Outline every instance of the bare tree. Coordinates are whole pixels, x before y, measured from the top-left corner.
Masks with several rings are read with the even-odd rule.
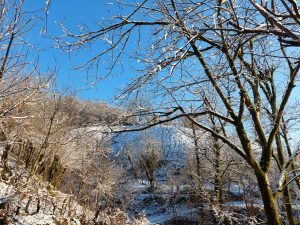
[[[109,72],[110,74],[122,57],[130,55],[128,62],[140,62],[139,74],[120,95],[124,100],[134,91],[144,92],[162,101],[155,108],[145,113],[158,119],[131,130],[141,130],[184,117],[199,128],[208,132],[217,140],[226,144],[248,163],[256,177],[263,202],[268,224],[281,224],[280,215],[276,201],[279,195],[288,185],[287,173],[296,154],[292,154],[290,158],[279,163],[282,169],[280,177],[276,182],[270,183],[270,169],[274,167],[273,158],[276,146],[280,146],[279,140],[280,126],[299,73],[300,65],[298,54],[287,49],[288,45],[298,45],[299,15],[297,4],[293,1],[276,0],[259,3],[252,1],[196,1],[155,1],[145,0],[139,3],[119,3],[132,12],[125,15],[116,15],[107,22],[102,22],[97,30],[74,34],[62,25],[65,35],[58,39],[59,47],[68,52],[101,43],[98,54],[78,68],[98,66],[107,56],[112,57]],[[218,132],[200,119],[207,115],[212,116],[226,124],[224,132]],[[205,104],[210,95],[216,96],[213,101],[219,106],[214,108]],[[228,136],[236,135],[241,143],[235,144]],[[290,224],[294,224],[292,216],[288,216]],[[269,108],[273,117],[267,118]],[[272,81],[278,88],[273,91]],[[270,79],[270,71],[274,77],[279,79]],[[136,45],[132,46],[131,41],[135,41]],[[284,78],[284,82],[279,82],[280,78]],[[265,105],[265,99],[270,101]]]
[[[139,158],[140,166],[142,170],[146,175],[146,176],[150,183],[150,186],[151,190],[155,190],[157,187],[157,182],[156,175],[159,165],[161,157],[162,152],[161,151],[161,147],[158,143],[153,140],[149,139],[145,139],[144,142],[143,146],[139,155]]]
[[[257,11],[259,15],[262,20],[251,20],[247,17],[242,19],[241,17],[237,16],[229,22],[235,32],[239,34],[250,34],[250,36],[258,36],[267,34],[267,35],[271,34],[277,37],[282,44],[289,47],[296,46],[296,47],[300,46],[299,37],[299,24],[300,18],[298,2],[293,0],[283,1],[284,0],[276,1],[275,0],[262,2],[257,2],[253,0],[249,0],[248,3]],[[230,0],[229,4],[234,12],[236,10],[231,6],[234,6],[234,2]]]
[[[7,159],[8,154],[13,145],[18,143],[19,139],[16,135],[16,130],[21,123],[28,119],[28,115],[23,115],[22,112],[24,105],[31,101],[34,96],[42,89],[44,88],[47,81],[46,76],[41,76],[36,67],[37,65],[34,59],[36,51],[33,45],[26,40],[26,35],[32,28],[34,20],[33,14],[24,10],[24,1],[10,0],[8,1],[1,1],[0,6],[0,41],[1,45],[0,52],[0,120],[2,125],[1,128],[1,141],[5,146],[5,150],[3,154]]]

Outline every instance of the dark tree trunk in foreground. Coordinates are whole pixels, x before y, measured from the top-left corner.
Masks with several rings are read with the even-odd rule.
[[[265,175],[260,173],[256,173],[256,177],[258,182],[258,185],[261,195],[263,201],[264,209],[267,219],[269,225],[279,225],[281,224],[279,216],[279,213],[276,201],[273,196],[272,190],[269,185],[268,179]]]

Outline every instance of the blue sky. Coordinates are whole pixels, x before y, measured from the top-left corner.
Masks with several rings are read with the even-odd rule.
[[[97,82],[96,85],[91,85],[94,80],[92,75],[88,76],[92,79],[87,80],[88,77],[85,71],[80,71],[71,69],[88,59],[87,55],[95,53],[97,51],[85,52],[79,52],[73,55],[69,56],[58,49],[54,48],[55,44],[53,40],[48,37],[56,37],[62,34],[59,24],[63,20],[66,26],[72,29],[76,29],[78,24],[85,23],[92,27],[98,21],[103,18],[108,18],[114,14],[117,10],[113,4],[111,4],[109,0],[57,0],[53,1],[49,11],[47,26],[47,32],[46,36],[41,35],[41,31],[45,25],[45,22],[40,21],[28,35],[28,39],[34,44],[40,48],[39,53],[39,61],[42,72],[57,67],[57,84],[58,88],[62,89],[66,88],[75,90],[77,95],[81,98],[86,99],[106,101],[111,101],[113,96],[117,94],[119,89],[125,85],[127,81],[127,75],[133,72],[128,66],[125,71],[117,68],[115,72],[115,76]],[[26,3],[26,10],[29,11],[42,10],[45,6],[45,0],[28,0]],[[104,72],[100,70],[100,74]]]
[[[128,81],[128,78],[134,76],[134,71],[131,67],[135,66],[134,64],[128,65],[125,58],[125,69],[123,70],[118,66],[115,71],[115,76],[97,82],[95,86],[90,83],[94,83],[93,74],[87,75],[85,71],[72,70],[72,68],[87,60],[91,55],[96,54],[97,49],[91,49],[91,51],[81,51],[70,56],[63,53],[58,49],[54,48],[55,44],[53,40],[48,37],[56,37],[62,34],[59,24],[62,20],[68,28],[76,29],[78,24],[87,23],[91,28],[95,27],[95,23],[104,18],[108,18],[117,13],[118,9],[115,4],[111,4],[112,0],[52,0],[52,4],[49,13],[47,27],[48,28],[47,37],[41,35],[40,31],[45,26],[45,22],[40,22],[28,35],[30,40],[37,46],[41,48],[39,52],[39,60],[42,71],[49,69],[57,68],[57,84],[59,89],[69,88],[78,92],[75,93],[81,98],[86,99],[106,101],[110,102],[114,96],[118,93],[118,89],[122,89]],[[27,0],[26,10],[32,11],[44,9],[46,0]],[[293,93],[292,99],[299,99],[299,87]],[[100,69],[99,74],[106,72]],[[93,77],[88,80],[87,77]]]

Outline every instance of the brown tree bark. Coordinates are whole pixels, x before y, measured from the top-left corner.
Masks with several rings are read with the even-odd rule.
[[[264,209],[267,219],[267,223],[270,225],[281,225],[281,223],[277,206],[277,204],[273,196],[272,190],[271,190],[269,182],[267,176],[261,172],[256,171],[258,172],[255,173],[258,183],[258,185],[261,195],[263,201]]]
[[[286,185],[287,181],[286,178],[283,185],[284,186],[283,190],[283,194],[285,210],[287,214],[287,218],[290,225],[295,225],[294,217],[293,213],[292,204],[289,187]],[[276,141],[278,157],[281,169],[282,168],[284,167],[285,159],[284,155],[281,141],[279,133],[276,136]]]
[[[217,138],[214,138],[214,153],[215,157],[214,164],[215,171],[214,186],[214,203],[219,205],[224,203],[222,185],[222,181],[220,164],[221,158],[220,146]]]

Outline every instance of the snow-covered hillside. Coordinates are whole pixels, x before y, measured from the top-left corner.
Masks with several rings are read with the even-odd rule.
[[[133,132],[129,132],[114,134],[112,138],[112,146],[113,150],[116,155],[122,154],[122,150],[123,150],[129,147],[133,148],[132,151],[138,154],[141,150],[145,141],[151,140],[159,144],[162,152],[162,156],[161,160],[165,161],[169,164],[173,166],[181,166],[185,164],[185,160],[187,159],[187,155],[190,151],[193,146],[193,141],[191,137],[188,129],[179,129],[178,127],[170,126],[160,126],[158,127],[153,127],[147,130],[143,131]]]
[[[145,141],[151,140],[157,143],[161,146],[162,156],[161,160],[167,161],[169,165],[176,166],[181,166],[185,164],[185,161],[192,152],[194,147],[194,142],[192,133],[192,129],[178,127],[174,126],[167,126],[162,126],[152,127],[146,130],[141,131],[125,132],[119,132],[108,134],[106,132],[113,131],[118,131],[134,129],[136,127],[101,127],[103,126],[85,128],[84,132],[88,133],[89,135],[98,140],[105,140],[105,142],[109,144],[115,157],[121,157],[125,150],[128,150],[128,147],[134,153],[138,154],[141,150]],[[205,145],[205,137],[200,140],[200,145]]]

